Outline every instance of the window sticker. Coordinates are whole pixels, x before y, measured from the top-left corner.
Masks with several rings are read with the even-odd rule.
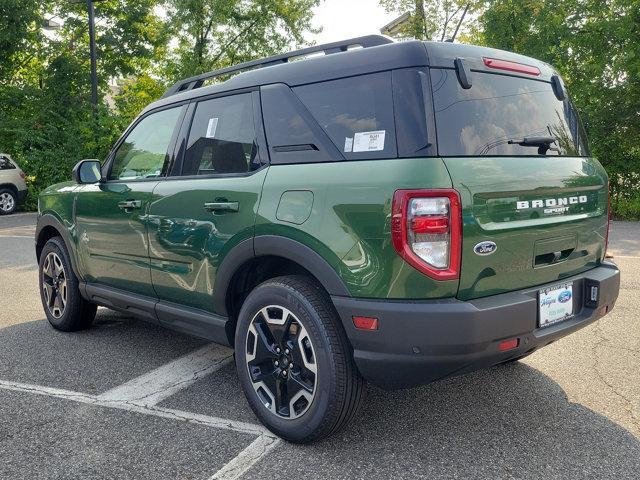
[[[214,117],[214,118],[209,119],[206,135],[206,138],[211,138],[211,139],[215,138],[215,134],[216,132],[219,119],[218,117]]]
[[[352,152],[353,148],[353,145],[354,141],[353,137],[345,137],[344,151],[345,153]]]
[[[354,133],[353,152],[360,152],[379,151],[384,150],[384,147],[386,131],[384,130],[376,131]]]

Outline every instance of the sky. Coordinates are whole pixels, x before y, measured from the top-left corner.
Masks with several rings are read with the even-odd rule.
[[[370,34],[380,34],[380,28],[392,21],[397,15],[387,13],[384,8],[379,5],[378,0],[324,0],[320,5],[314,9],[314,17],[312,23],[314,27],[323,27],[322,33],[315,35],[309,35],[308,38],[315,40],[319,44],[342,40]]]

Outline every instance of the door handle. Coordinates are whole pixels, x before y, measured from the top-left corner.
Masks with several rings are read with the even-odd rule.
[[[203,205],[206,211],[219,213],[226,212],[239,212],[239,202],[208,202]]]
[[[127,200],[129,201],[124,201],[118,202],[118,207],[121,209],[125,210],[125,211],[133,209],[140,209],[142,205],[142,201],[131,200]]]

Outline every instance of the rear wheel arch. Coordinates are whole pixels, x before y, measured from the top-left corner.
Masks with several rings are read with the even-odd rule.
[[[351,296],[343,281],[326,260],[308,246],[286,237],[270,236],[255,237],[255,243],[250,239],[240,243],[225,258],[217,272],[214,297],[214,309],[217,313],[228,317],[226,332],[230,342],[233,346],[238,315],[244,300],[253,289],[263,282],[272,278],[289,275],[302,275],[312,280],[330,295]]]
[[[11,183],[6,183],[4,184],[0,184],[0,189],[10,189],[17,198],[18,193],[18,189],[17,189],[16,185],[15,185]]]

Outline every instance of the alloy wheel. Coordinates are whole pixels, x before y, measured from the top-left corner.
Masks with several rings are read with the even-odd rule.
[[[312,404],[317,386],[317,367],[315,351],[309,334],[297,317],[287,308],[275,305],[262,308],[253,318],[247,332],[246,343],[246,362],[251,382],[262,404],[275,415],[284,419],[295,419],[303,415]]]
[[[67,279],[64,266],[58,254],[54,252],[49,252],[43,262],[42,273],[42,286],[46,305],[49,311],[54,318],[58,319],[62,317],[66,308],[67,296]]]
[[[0,209],[6,213],[10,212],[14,209],[15,205],[15,200],[13,196],[9,193],[7,192],[3,192],[5,193],[0,194]]]

